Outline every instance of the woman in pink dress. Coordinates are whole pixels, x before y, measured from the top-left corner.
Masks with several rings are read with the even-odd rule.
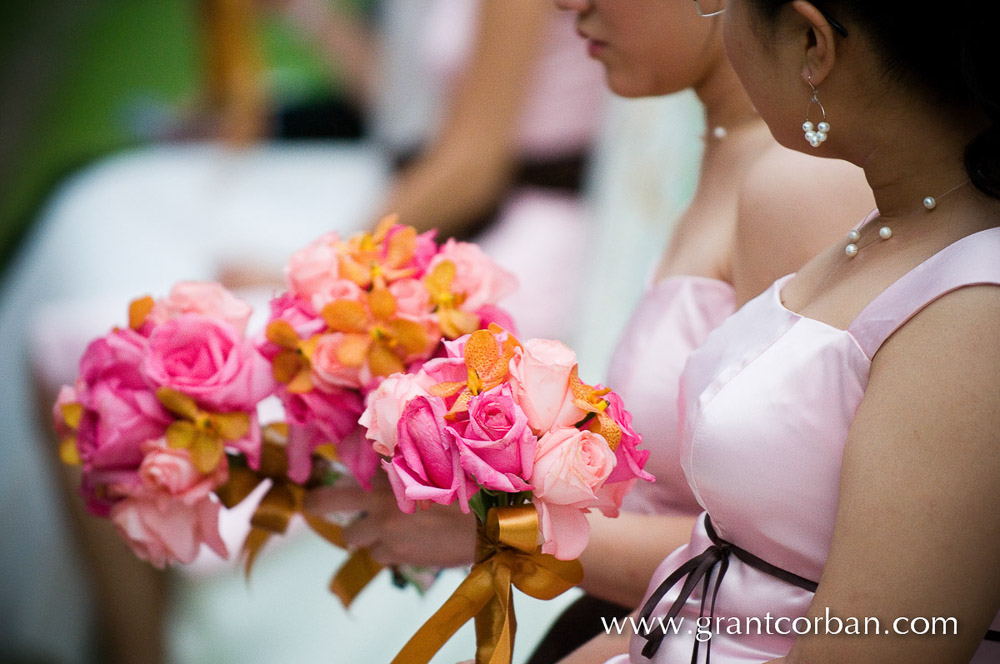
[[[848,230],[853,219],[871,207],[870,195],[859,170],[846,164],[810,158],[777,145],[753,109],[723,53],[720,33],[688,4],[658,0],[603,0],[581,3],[562,0],[559,5],[578,11],[577,28],[589,41],[574,44],[581,54],[586,50],[605,68],[606,80],[614,92],[629,97],[660,95],[694,88],[703,103],[708,131],[698,189],[689,208],[676,223],[674,234],[616,351],[607,383],[622,394],[651,453],[649,465],[657,484],[637,487],[620,519],[593,518],[591,544],[582,559],[586,570],[584,588],[595,597],[632,609],[639,605],[649,576],[667,553],[687,540],[699,507],[680,470],[674,405],[680,372],[689,353],[741,303],[760,292],[777,277],[800,266],[830,240]],[[439,517],[427,528],[448,550],[442,555],[413,535],[413,516],[400,514],[391,495],[384,504],[371,494],[355,498],[333,490],[327,493],[329,509],[364,508],[370,516],[347,530],[356,543],[373,545],[377,555],[390,562],[453,564],[472,560],[471,525],[461,520],[456,531],[470,534],[467,542],[442,537],[453,510],[429,509],[422,518]],[[826,202],[830,215],[788,222],[782,212],[818,198]],[[601,625],[595,611],[615,610],[587,598],[584,607],[593,635]],[[761,241],[775,234],[792,237],[764,256]],[[565,648],[537,652],[535,661],[553,661]],[[576,633],[584,629],[575,611],[566,616]],[[551,645],[566,646],[567,638],[561,632]],[[607,645],[624,653],[627,642]],[[740,192],[731,183],[744,183]]]
[[[945,8],[898,1],[698,0],[702,14],[719,13],[728,53],[756,108],[780,144],[826,157],[846,159],[863,167],[879,207],[851,232],[796,273],[782,278],[720,325],[689,358],[680,385],[681,463],[695,497],[703,509],[688,543],[669,555],[652,577],[640,617],[655,622],[632,637],[630,654],[613,662],[711,662],[718,664],[873,662],[1000,662],[1000,491],[1000,439],[996,422],[1000,406],[1000,288],[1000,101],[995,70],[997,4],[983,0]]]
[[[581,559],[586,572],[582,586],[588,594],[564,614],[532,658],[531,664],[555,661],[581,643],[578,636],[599,634],[602,619],[638,607],[650,575],[665,555],[686,541],[700,507],[681,470],[676,404],[679,378],[688,356],[724,318],[783,274],[796,269],[851,226],[852,218],[871,208],[871,197],[860,170],[846,164],[812,158],[777,145],[748,99],[724,54],[719,27],[700,18],[692,4],[659,0],[556,0],[557,7],[577,12],[577,29],[589,54],[604,66],[608,86],[620,96],[635,97],[669,94],[692,88],[703,105],[707,130],[701,170],[693,200],[676,221],[672,235],[614,352],[605,382],[620,394],[633,415],[633,426],[651,452],[646,468],[657,478],[654,484],[639,482],[628,496],[617,519],[591,513],[591,539]],[[605,636],[588,645],[581,658],[626,651],[626,641]],[[785,211],[798,208],[822,198],[827,214],[790,219]],[[775,235],[792,240],[773,244]]]

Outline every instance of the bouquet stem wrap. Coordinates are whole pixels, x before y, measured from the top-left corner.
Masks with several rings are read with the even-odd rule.
[[[443,605],[416,633],[393,660],[393,664],[426,664],[459,628],[471,619],[475,619],[477,645],[476,664],[510,664],[516,627],[513,605],[512,585],[531,597],[543,600],[552,599],[582,582],[583,570],[578,560],[562,561],[540,551],[538,545],[538,519],[535,507],[531,504],[509,507],[495,507],[489,510],[486,523],[477,527],[476,561],[467,577]]]
[[[248,578],[257,555],[273,534],[284,534],[293,515],[299,513],[312,530],[334,546],[346,548],[341,527],[305,510],[303,506],[306,488],[289,480],[287,476],[287,456],[285,446],[281,440],[285,433],[272,427],[265,430],[259,471],[244,467],[231,468],[228,482],[216,491],[221,501],[228,509],[240,503],[266,478],[272,483],[251,518],[252,528],[244,544],[245,571]],[[366,585],[378,574],[382,567],[372,559],[367,548],[353,551],[331,580],[330,589],[347,608]]]

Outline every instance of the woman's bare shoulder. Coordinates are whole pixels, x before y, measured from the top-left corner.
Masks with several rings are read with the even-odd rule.
[[[874,201],[861,169],[845,161],[820,158],[775,145],[761,153],[749,170],[740,188],[733,263],[734,282],[741,301],[753,297],[781,276],[797,271],[811,259],[844,235],[874,207]]]
[[[804,232],[823,239],[816,245],[817,250],[846,233],[874,207],[874,200],[862,170],[849,162],[801,153],[775,144],[763,152],[748,171],[740,193],[741,222],[745,213],[746,222],[757,225],[770,233],[786,231]]]

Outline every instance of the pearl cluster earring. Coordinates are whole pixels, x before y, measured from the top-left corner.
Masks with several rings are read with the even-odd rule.
[[[927,196],[923,198],[922,205],[927,212],[931,212],[936,208],[938,199],[952,193],[970,182],[971,180],[967,179],[936,197],[932,196]],[[848,258],[853,258],[858,254],[859,250],[858,242],[862,236],[857,229],[849,231],[847,238],[849,243],[845,246],[845,253]],[[887,226],[880,226],[878,234],[880,239],[884,241],[890,239],[893,235],[893,231],[891,227]]]
[[[818,98],[818,89],[812,84],[811,75],[808,80],[808,84],[812,90],[812,95],[807,105],[806,116],[806,121],[802,124],[805,140],[814,148],[819,147],[822,143],[826,141],[830,130],[830,125],[826,120],[826,116],[825,109]],[[809,114],[811,109],[814,104],[818,106],[821,113],[822,119],[816,126],[809,119]]]

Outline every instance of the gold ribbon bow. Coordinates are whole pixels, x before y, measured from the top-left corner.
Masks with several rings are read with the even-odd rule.
[[[299,513],[312,530],[325,540],[340,548],[346,548],[341,527],[305,510],[304,500],[307,487],[293,482],[287,478],[287,459],[284,441],[287,437],[286,425],[273,424],[264,428],[260,467],[257,472],[247,467],[230,467],[228,482],[215,491],[222,503],[229,509],[241,502],[266,478],[272,483],[251,518],[252,529],[244,543],[242,553],[245,557],[245,572],[248,578],[257,555],[273,534],[284,534],[293,515]],[[360,549],[353,552],[332,578],[330,588],[347,609],[364,587],[382,570],[381,565],[374,560],[367,549]]]
[[[584,576],[580,561],[562,561],[540,552],[537,545],[538,529],[537,512],[532,504],[512,507],[496,507],[488,512],[486,525],[480,524],[477,530],[476,562],[465,579],[444,604],[416,633],[393,660],[393,664],[426,664],[463,624],[475,617],[477,641],[476,664],[510,664],[516,627],[511,586],[536,599],[549,600],[579,584]]]

